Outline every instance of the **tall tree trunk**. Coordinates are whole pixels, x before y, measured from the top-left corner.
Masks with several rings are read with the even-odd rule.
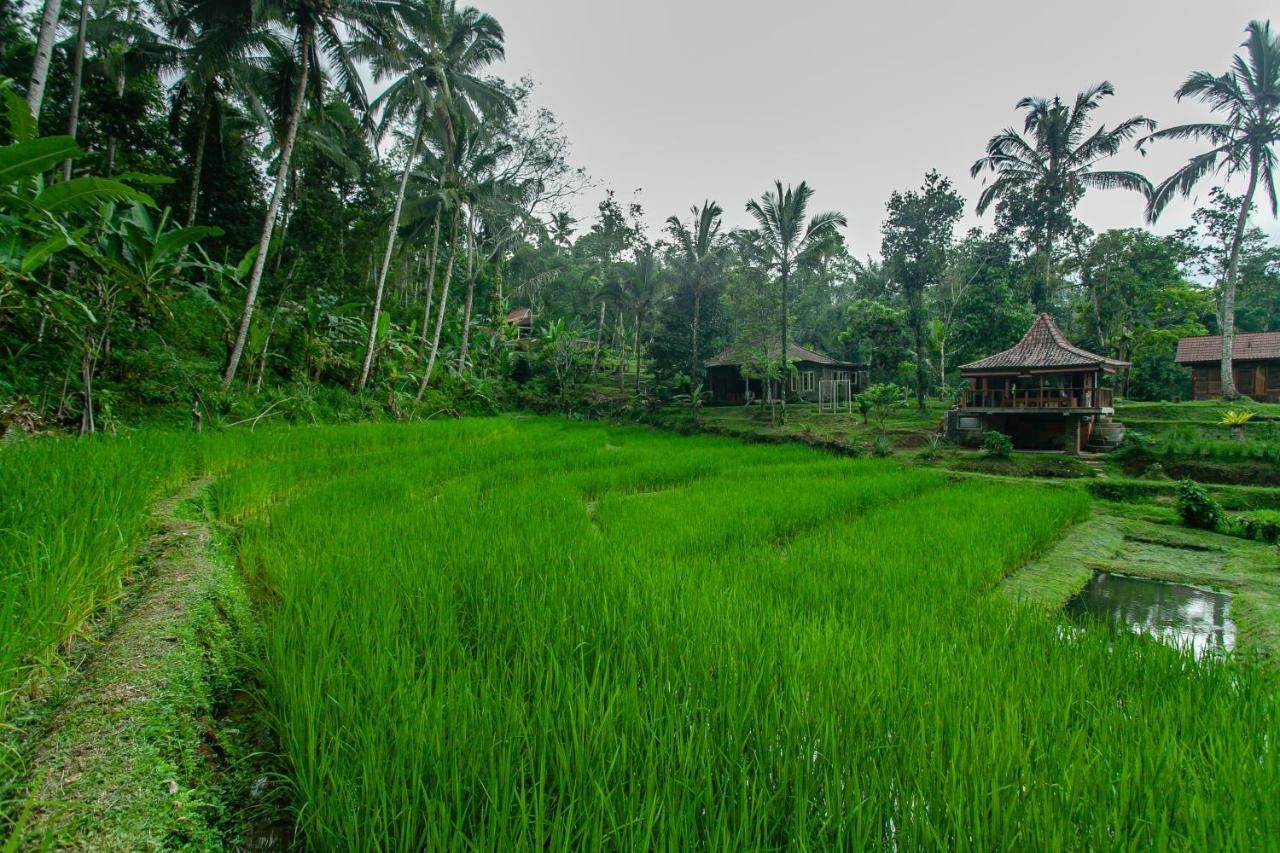
[[[921,413],[925,411],[925,375],[923,359],[924,341],[923,307],[913,309],[914,319],[914,334],[916,353],[916,394],[918,409]]]
[[[78,130],[78,119],[81,96],[86,36],[89,7],[89,0],[81,0],[77,38],[74,49],[71,98],[68,125],[68,135],[74,139]],[[72,158],[68,157],[63,163],[63,180],[70,180],[72,171]]]
[[[694,287],[693,297],[692,332],[690,372],[690,391],[698,385],[701,379],[700,360],[700,314],[702,294],[701,287]]]
[[[81,435],[92,434],[95,430],[93,411],[92,381],[93,367],[93,356],[91,344],[86,339],[81,361],[82,407],[80,430]]]
[[[433,218],[433,234],[428,266],[428,277],[425,297],[423,301],[423,317],[419,345],[418,358],[420,362],[426,355],[426,350],[429,333],[431,308],[436,271],[440,224],[440,210],[438,206]]]
[[[200,125],[192,167],[191,187],[186,222],[186,227],[192,227],[196,223],[202,179],[202,173],[206,149],[209,125],[211,118],[211,106],[207,99],[201,114]]]
[[[638,310],[635,316],[635,322],[633,338],[633,347],[635,366],[635,376],[636,392],[640,393],[640,362],[641,358],[640,353],[640,331],[641,325],[640,318],[641,316]]]
[[[787,356],[788,350],[788,296],[789,260],[784,256],[781,268],[781,288],[782,304],[780,356],[782,368],[781,387],[779,396],[782,404],[782,421],[786,421],[786,402],[789,384],[789,368]]]
[[[457,231],[457,211],[454,210],[451,217],[451,233],[448,259],[438,307],[436,325],[427,364],[424,370],[415,399],[415,404],[421,400],[429,383],[437,357],[447,303],[453,267],[456,255]]]
[[[1046,225],[1044,251],[1045,258],[1044,263],[1044,278],[1042,284],[1033,294],[1036,313],[1048,311],[1048,303],[1051,284],[1052,256],[1052,244],[1053,234],[1051,226]]]
[[[56,37],[61,7],[61,0],[45,0],[31,77],[27,92],[27,104],[34,118],[38,121],[40,115],[52,52]]]
[[[593,354],[591,373],[593,378],[596,376],[599,364],[599,359],[601,347],[606,305],[603,299],[600,304],[600,312],[596,339]]]
[[[106,174],[110,178],[113,174],[118,140],[114,135],[109,135],[107,149]],[[118,105],[122,100],[126,83],[126,75],[123,62],[116,82],[115,93]],[[132,25],[134,17],[134,8],[131,4],[126,11],[126,23]]]
[[[1223,283],[1220,304],[1220,325],[1222,352],[1220,365],[1222,396],[1227,399],[1237,399],[1240,394],[1234,383],[1233,370],[1233,351],[1235,304],[1240,251],[1257,183],[1259,167],[1259,158],[1256,152],[1251,152],[1249,180],[1234,230],[1226,277]]]
[[[372,316],[366,350],[356,390],[360,392],[364,390],[368,380],[376,346],[376,338],[379,318],[386,280],[395,245],[400,218],[408,181],[423,135],[425,124],[425,117],[420,111],[414,137],[402,174],[399,184],[383,258],[376,282]]]
[[[466,249],[466,292],[463,324],[459,351],[458,370],[459,374],[465,373],[469,348],[469,336],[471,325],[474,294],[474,249],[472,232],[474,225],[473,216],[469,213],[467,218],[466,231],[464,238],[464,242]]]
[[[235,376],[247,340],[272,234],[289,174],[291,160],[306,93],[306,86],[309,69],[309,53],[307,46],[311,35],[309,27],[304,26],[299,34],[300,68],[284,144],[281,151],[279,169],[267,212],[264,218],[256,255],[246,295],[245,304],[237,336],[224,373],[222,383],[224,391],[229,387]]]
[[[617,370],[618,386],[620,392],[625,388],[625,367],[629,357],[626,351],[626,336],[625,323],[623,319],[623,311],[619,309],[619,316],[617,332],[617,341],[616,351],[618,363]]]
[[[946,343],[949,332],[948,326],[943,325],[943,334],[939,335],[940,365],[940,387],[939,389],[940,399],[944,398],[946,394]]]
[[[118,139],[113,135],[109,135],[108,139],[106,169],[106,173],[107,177],[112,177],[114,170],[114,163],[116,155]],[[116,93],[117,102],[122,101],[126,81],[124,73],[122,71],[116,83]]]

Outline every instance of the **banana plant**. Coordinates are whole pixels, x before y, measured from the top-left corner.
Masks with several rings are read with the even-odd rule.
[[[82,434],[95,432],[93,385],[98,362],[106,350],[114,324],[122,306],[136,305],[151,313],[165,313],[174,286],[188,285],[184,272],[203,265],[187,256],[189,249],[205,237],[221,235],[221,229],[207,226],[174,227],[169,208],[154,218],[146,205],[137,201],[123,206],[110,201],[100,208],[97,220],[76,246],[82,262],[75,264],[67,279],[82,290],[81,300],[91,305],[94,317],[90,323],[65,322],[64,326],[81,344],[81,382],[82,412],[80,429]]]
[[[67,136],[36,137],[36,124],[26,103],[13,92],[7,81],[0,80],[0,94],[12,143],[0,148],[0,311],[43,310],[43,306],[64,305],[91,317],[90,309],[70,291],[52,285],[52,276],[45,273],[48,265],[61,253],[82,248],[91,237],[94,221],[93,213],[105,203],[126,203],[155,206],[150,197],[129,183],[161,180],[132,174],[115,180],[86,176],[50,184],[43,175],[64,160],[82,153],[72,138]]]

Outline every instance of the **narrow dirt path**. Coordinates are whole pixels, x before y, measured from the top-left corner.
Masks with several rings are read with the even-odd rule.
[[[185,502],[200,495],[211,481],[197,478],[153,506],[155,529],[140,551],[140,561],[146,566],[143,588],[133,606],[117,616],[106,642],[96,651],[29,757],[28,794],[35,806],[23,835],[25,843],[81,849],[221,848],[227,817],[222,806],[228,755],[216,725],[218,707],[242,679],[248,645],[254,641],[255,630],[248,598],[230,561],[216,559],[213,531]]]

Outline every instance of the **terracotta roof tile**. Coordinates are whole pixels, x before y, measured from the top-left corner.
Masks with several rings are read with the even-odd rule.
[[[1252,361],[1280,359],[1280,330],[1254,333],[1236,333],[1233,340],[1233,361]],[[1175,360],[1178,364],[1194,364],[1215,363],[1221,361],[1221,335],[1209,335],[1179,338]]]
[[[1087,351],[1073,345],[1067,340],[1049,314],[1041,313],[1018,344],[1011,348],[983,359],[961,366],[961,371],[989,371],[1007,369],[1027,369],[1087,367],[1119,368],[1130,364]]]

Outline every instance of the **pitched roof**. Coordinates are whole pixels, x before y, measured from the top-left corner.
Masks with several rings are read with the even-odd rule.
[[[506,318],[508,323],[519,324],[532,324],[533,314],[530,308],[518,308],[510,311]]]
[[[1129,363],[1112,359],[1076,347],[1067,340],[1049,314],[1041,313],[1018,344],[1004,351],[962,366],[961,371],[990,371],[1014,369],[1041,369],[1098,368],[1113,369],[1129,365]]]
[[[787,349],[787,356],[788,360],[809,362],[834,367],[859,367],[857,363],[839,360],[794,344],[790,344]],[[706,367],[739,366],[743,361],[736,349],[729,347],[706,363]],[[777,357],[777,345],[772,345],[768,357],[772,359]]]
[[[1280,359],[1280,330],[1252,333],[1238,333],[1234,335],[1232,350],[1233,361],[1252,361]],[[1221,335],[1208,335],[1203,336],[1179,338],[1174,361],[1180,364],[1218,363],[1221,359]]]

